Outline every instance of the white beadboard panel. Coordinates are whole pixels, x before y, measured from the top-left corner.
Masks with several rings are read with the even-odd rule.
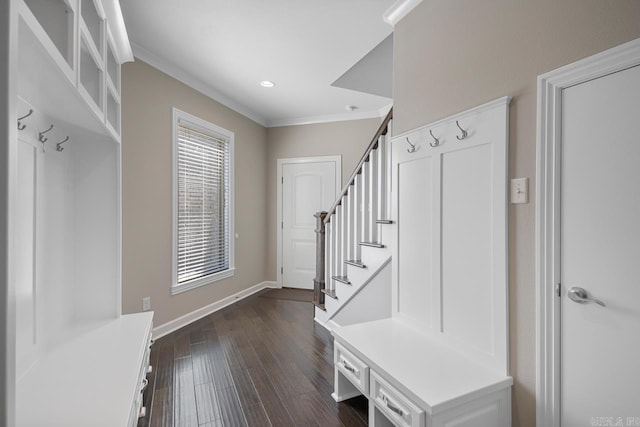
[[[433,167],[434,159],[429,156],[404,163],[398,167],[398,257],[397,261],[399,280],[402,286],[397,287],[397,311],[411,320],[424,324],[431,328],[435,326],[434,312],[433,308],[434,304],[435,292],[431,273],[434,267],[432,253],[432,243],[434,236],[433,224],[434,192]]]
[[[492,256],[494,243],[492,236],[492,215],[493,169],[492,146],[487,144],[443,154],[442,181],[442,332],[476,347],[483,352],[493,353],[493,291]]]
[[[75,320],[95,321],[116,316],[120,303],[117,293],[113,291],[114,284],[119,284],[119,234],[106,231],[119,229],[119,190],[115,183],[119,174],[118,161],[120,146],[116,144],[108,144],[86,133],[82,140],[76,140],[73,146],[59,154],[67,155],[74,166],[69,186],[73,196],[72,204],[73,210],[72,218],[74,230],[73,240],[74,256],[72,263],[75,284],[73,294]],[[83,249],[98,241],[102,242],[88,251]]]
[[[42,334],[45,346],[55,345],[67,339],[73,325],[73,291],[74,285],[72,272],[72,244],[75,231],[73,226],[72,211],[73,194],[70,190],[71,180],[71,167],[68,160],[68,155],[59,156],[57,152],[48,146],[37,149],[38,163],[36,226],[37,231],[36,252],[36,277],[38,293],[38,329]]]
[[[414,323],[433,338],[457,349],[482,363],[508,375],[507,191],[508,105],[511,98],[505,97],[396,136],[392,139],[394,189],[393,198],[393,219],[397,220],[393,262],[393,316]],[[464,138],[461,128],[468,132]]]
[[[18,147],[17,208],[21,215],[17,216],[14,231],[18,237],[15,241],[15,258],[17,266],[15,272],[16,318],[16,349],[22,356],[16,359],[16,375],[19,380],[35,360],[36,350],[36,325],[35,321],[36,309],[35,264],[35,241],[36,237],[35,222],[36,196],[36,147],[19,140]]]

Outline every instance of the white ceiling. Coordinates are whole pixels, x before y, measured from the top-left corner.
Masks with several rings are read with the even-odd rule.
[[[383,21],[383,14],[395,0],[125,0],[120,3],[135,55],[239,112],[266,126],[275,126],[380,116],[386,114],[391,102],[389,98],[331,86],[335,81],[382,41],[392,32],[392,27]],[[273,80],[277,85],[267,90],[258,84],[264,80]],[[355,112],[346,112],[346,105],[359,106]]]

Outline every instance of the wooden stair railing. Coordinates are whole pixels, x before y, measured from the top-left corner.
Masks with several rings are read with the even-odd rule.
[[[388,186],[390,175],[390,161],[388,147],[391,130],[393,110],[391,109],[384,119],[340,194],[327,212],[318,212],[315,216],[317,220],[316,237],[316,277],[314,281],[314,304],[324,311],[325,296],[337,299],[336,282],[351,285],[347,272],[347,265],[362,268],[367,268],[361,258],[361,246],[384,247],[380,240],[380,225],[390,223],[388,217],[389,197]]]

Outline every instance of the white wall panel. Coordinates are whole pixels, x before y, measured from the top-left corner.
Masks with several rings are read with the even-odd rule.
[[[404,163],[398,167],[398,256],[397,260],[399,280],[403,286],[397,288],[398,311],[410,319],[426,325],[430,328],[434,327],[433,311],[434,297],[434,284],[431,273],[433,269],[432,248],[432,242],[434,237],[433,222],[433,199],[434,195],[433,164],[434,159],[430,157],[424,157],[419,159]]]
[[[444,154],[442,166],[442,306],[443,318],[442,331],[485,352],[491,352],[493,343],[492,330],[493,297],[492,256],[493,251],[492,226],[492,196],[493,188],[492,175],[493,163],[491,145],[481,145]]]

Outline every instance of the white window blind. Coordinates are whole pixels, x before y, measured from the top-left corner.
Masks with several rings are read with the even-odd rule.
[[[230,236],[231,141],[179,117],[177,124],[177,276],[177,286],[208,278],[216,274],[230,269]]]

